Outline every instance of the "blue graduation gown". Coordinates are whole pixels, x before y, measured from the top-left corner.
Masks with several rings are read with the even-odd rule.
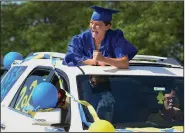
[[[63,63],[64,65],[73,66],[78,66],[83,65],[81,62],[88,59],[92,59],[93,57],[93,50],[95,50],[95,46],[91,31],[90,29],[87,30],[78,35],[73,36],[73,37],[68,46],[68,47],[65,58],[64,57]],[[127,55],[130,61],[137,53],[137,50],[135,46],[134,46],[124,38],[123,33],[122,31],[118,29],[114,30],[109,29],[106,33],[104,38],[102,42],[101,43],[99,50],[104,57],[115,58],[122,58],[122,57]]]

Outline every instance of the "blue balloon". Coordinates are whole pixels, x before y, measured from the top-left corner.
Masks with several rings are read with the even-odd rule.
[[[55,86],[52,84],[48,82],[43,82],[39,84],[34,88],[32,96],[32,104],[34,107],[35,108],[39,107],[43,109],[48,108],[52,108],[56,106],[58,99],[58,92]]]
[[[16,60],[23,60],[23,58],[21,54],[17,52],[10,52],[6,54],[3,60],[3,64],[5,68],[5,69],[9,70],[11,66],[12,63]]]

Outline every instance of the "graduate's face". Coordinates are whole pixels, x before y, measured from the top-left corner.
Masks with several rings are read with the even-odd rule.
[[[92,34],[93,38],[97,39],[102,38],[103,38],[106,32],[110,27],[110,25],[107,25],[107,26],[102,22],[104,21],[97,21],[91,20],[90,23],[90,27]]]

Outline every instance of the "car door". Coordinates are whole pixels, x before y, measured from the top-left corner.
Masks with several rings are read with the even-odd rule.
[[[1,131],[22,131],[20,132],[29,131],[45,131],[44,126],[33,125],[33,119],[29,113],[24,109],[25,107],[30,105],[31,103],[31,99],[33,88],[40,83],[45,81],[49,81],[53,74],[53,73],[52,69],[44,68],[36,68],[31,72],[22,84],[16,93],[14,97],[11,102],[8,106],[2,106],[1,111]]]

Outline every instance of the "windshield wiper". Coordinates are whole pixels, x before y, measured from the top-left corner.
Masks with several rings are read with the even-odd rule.
[[[183,121],[177,122],[176,121],[172,122],[162,121],[164,122],[152,122],[148,121],[145,123],[149,123],[154,125],[154,127],[159,128],[169,128],[175,126],[183,126],[184,124],[184,122]]]
[[[115,128],[119,129],[120,128],[124,129],[125,128],[129,128],[127,127],[132,128],[138,128],[147,127],[162,128],[170,128],[174,126],[182,126],[185,124],[182,122],[153,122],[148,121],[144,122],[140,122],[128,123],[123,123],[113,124]]]
[[[151,127],[156,126],[154,123],[140,122],[134,122],[132,123],[125,123],[113,124],[115,128],[119,129],[120,128],[128,128],[126,127],[135,128],[140,128],[145,127],[149,127],[153,126]]]

